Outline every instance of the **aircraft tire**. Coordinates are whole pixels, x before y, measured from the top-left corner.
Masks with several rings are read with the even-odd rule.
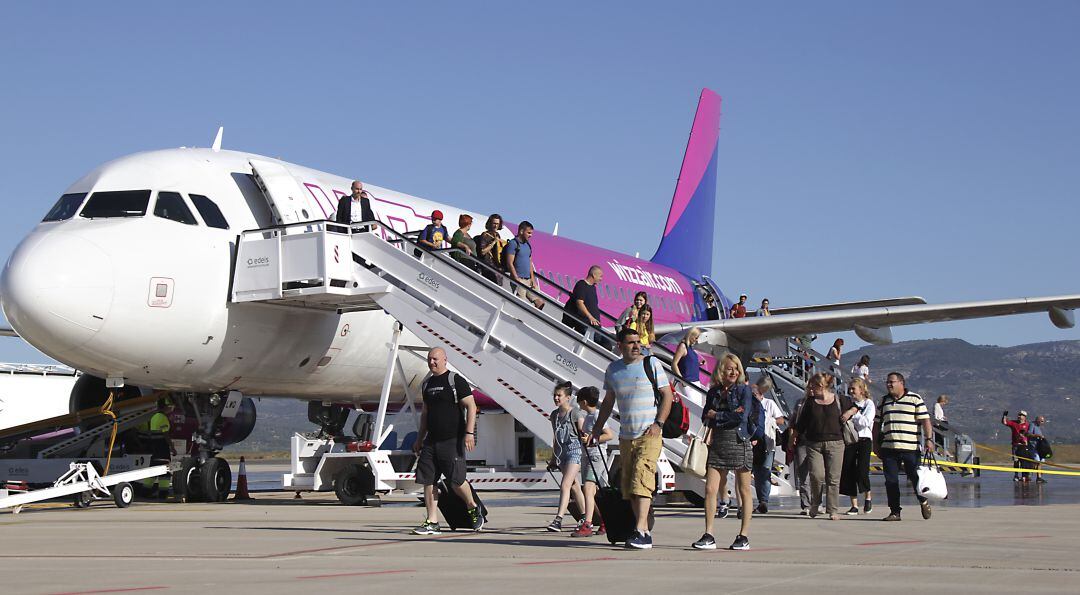
[[[198,502],[203,500],[203,487],[201,479],[200,467],[194,459],[190,457],[183,457],[181,464],[181,468],[173,474],[172,484],[175,495],[183,502]]]
[[[228,462],[218,457],[210,458],[201,468],[202,492],[207,502],[223,502],[227,500],[232,487],[232,474]]]

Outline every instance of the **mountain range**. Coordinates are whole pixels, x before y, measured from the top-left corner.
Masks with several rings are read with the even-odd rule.
[[[930,409],[940,394],[948,395],[950,403],[944,408],[949,422],[979,442],[1008,442],[1011,432],[1000,423],[1002,412],[1008,410],[1012,419],[1020,409],[1027,411],[1030,419],[1042,414],[1046,419],[1045,433],[1053,442],[1070,443],[1080,442],[1080,341],[1061,341],[1006,347],[974,345],[958,339],[933,339],[865,347],[842,355],[842,369],[847,370],[864,355],[869,355],[873,393],[876,399],[884,393],[884,379],[889,372],[896,371],[904,374],[909,389],[922,395]]]

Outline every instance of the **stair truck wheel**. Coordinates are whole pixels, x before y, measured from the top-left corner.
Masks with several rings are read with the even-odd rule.
[[[702,508],[705,502],[704,497],[691,490],[684,490],[682,493],[689,504],[696,508]]]
[[[222,502],[226,501],[231,490],[232,482],[232,474],[228,462],[221,458],[215,457],[208,460],[201,468],[202,491],[206,501],[211,502]]]
[[[373,496],[375,484],[374,476],[369,468],[359,465],[350,465],[343,468],[336,473],[334,479],[335,492],[340,502],[348,506],[353,506],[365,504],[369,496]]]
[[[201,480],[200,468],[196,460],[191,457],[184,457],[181,462],[181,468],[173,474],[172,483],[173,489],[176,496],[183,501],[188,502],[195,502],[202,501],[203,497],[203,486]]]
[[[127,482],[121,482],[113,487],[112,492],[114,503],[119,508],[126,508],[132,504],[134,497],[134,488],[132,484]]]
[[[77,508],[85,509],[89,507],[93,500],[92,492],[86,491],[74,495],[73,500],[73,505]]]

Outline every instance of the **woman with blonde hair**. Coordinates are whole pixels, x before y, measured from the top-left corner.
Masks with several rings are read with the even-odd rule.
[[[844,454],[843,424],[859,411],[846,396],[835,394],[835,376],[827,373],[818,373],[811,376],[807,384],[805,400],[794,423],[792,437],[796,444],[804,442],[809,470],[810,504],[810,517],[816,516],[824,493],[829,520],[839,520],[839,485]]]
[[[692,327],[676,348],[672,361],[672,368],[683,378],[688,382],[694,384],[703,389],[700,379],[700,359],[694,347],[697,343],[702,332],[700,328]],[[684,396],[697,395],[697,391],[682,391]]]
[[[702,414],[703,425],[707,428],[706,441],[709,445],[707,460],[705,507],[705,532],[700,539],[692,544],[693,549],[716,550],[716,543],[712,534],[715,517],[727,517],[726,503],[717,511],[717,496],[726,495],[727,473],[734,470],[742,512],[740,530],[729,550],[750,550],[748,535],[752,512],[753,492],[751,484],[751,474],[753,459],[749,413],[753,410],[753,397],[750,387],[745,384],[745,373],[741,360],[733,354],[726,354],[719,359],[711,378],[711,385]]]
[[[851,508],[847,511],[847,515],[857,515],[859,511],[858,506],[858,496],[861,492],[864,496],[863,512],[868,513],[872,511],[871,489],[869,477],[870,456],[872,449],[872,429],[876,412],[876,406],[870,398],[869,385],[861,378],[851,379],[847,392],[858,411],[851,419],[859,437],[858,442],[846,446],[844,452],[844,460],[840,483],[840,493],[851,498]]]

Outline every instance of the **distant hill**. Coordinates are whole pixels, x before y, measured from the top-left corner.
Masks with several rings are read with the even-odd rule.
[[[1041,414],[1047,418],[1047,435],[1055,442],[1080,443],[1080,341],[1062,341],[1007,347],[973,345],[958,339],[937,339],[905,342],[882,346],[869,346],[842,355],[842,366],[846,371],[863,355],[869,355],[875,399],[884,393],[884,378],[890,371],[897,371],[905,375],[909,389],[922,394],[930,407],[940,394],[948,394],[951,402],[945,409],[948,419],[978,441],[1007,442],[1010,434],[1000,423],[1001,411],[1008,410],[1012,418],[1018,410],[1026,410],[1032,418]]]
[[[951,402],[946,411],[950,420],[980,442],[1008,442],[1009,433],[999,423],[1001,412],[1006,409],[1012,414],[1021,409],[1027,410],[1032,416],[1042,414],[1048,418],[1047,432],[1054,442],[1080,443],[1080,341],[1065,341],[1006,347],[972,345],[956,338],[905,342],[884,346],[869,346],[843,355],[842,363],[845,371],[864,354],[870,355],[875,399],[884,393],[884,375],[893,370],[905,374],[910,388],[924,396],[930,406],[939,394],[949,394]],[[258,422],[251,436],[243,443],[232,448],[247,451],[287,451],[292,433],[315,431],[315,426],[306,420],[307,402],[290,399],[263,399],[257,402]]]

